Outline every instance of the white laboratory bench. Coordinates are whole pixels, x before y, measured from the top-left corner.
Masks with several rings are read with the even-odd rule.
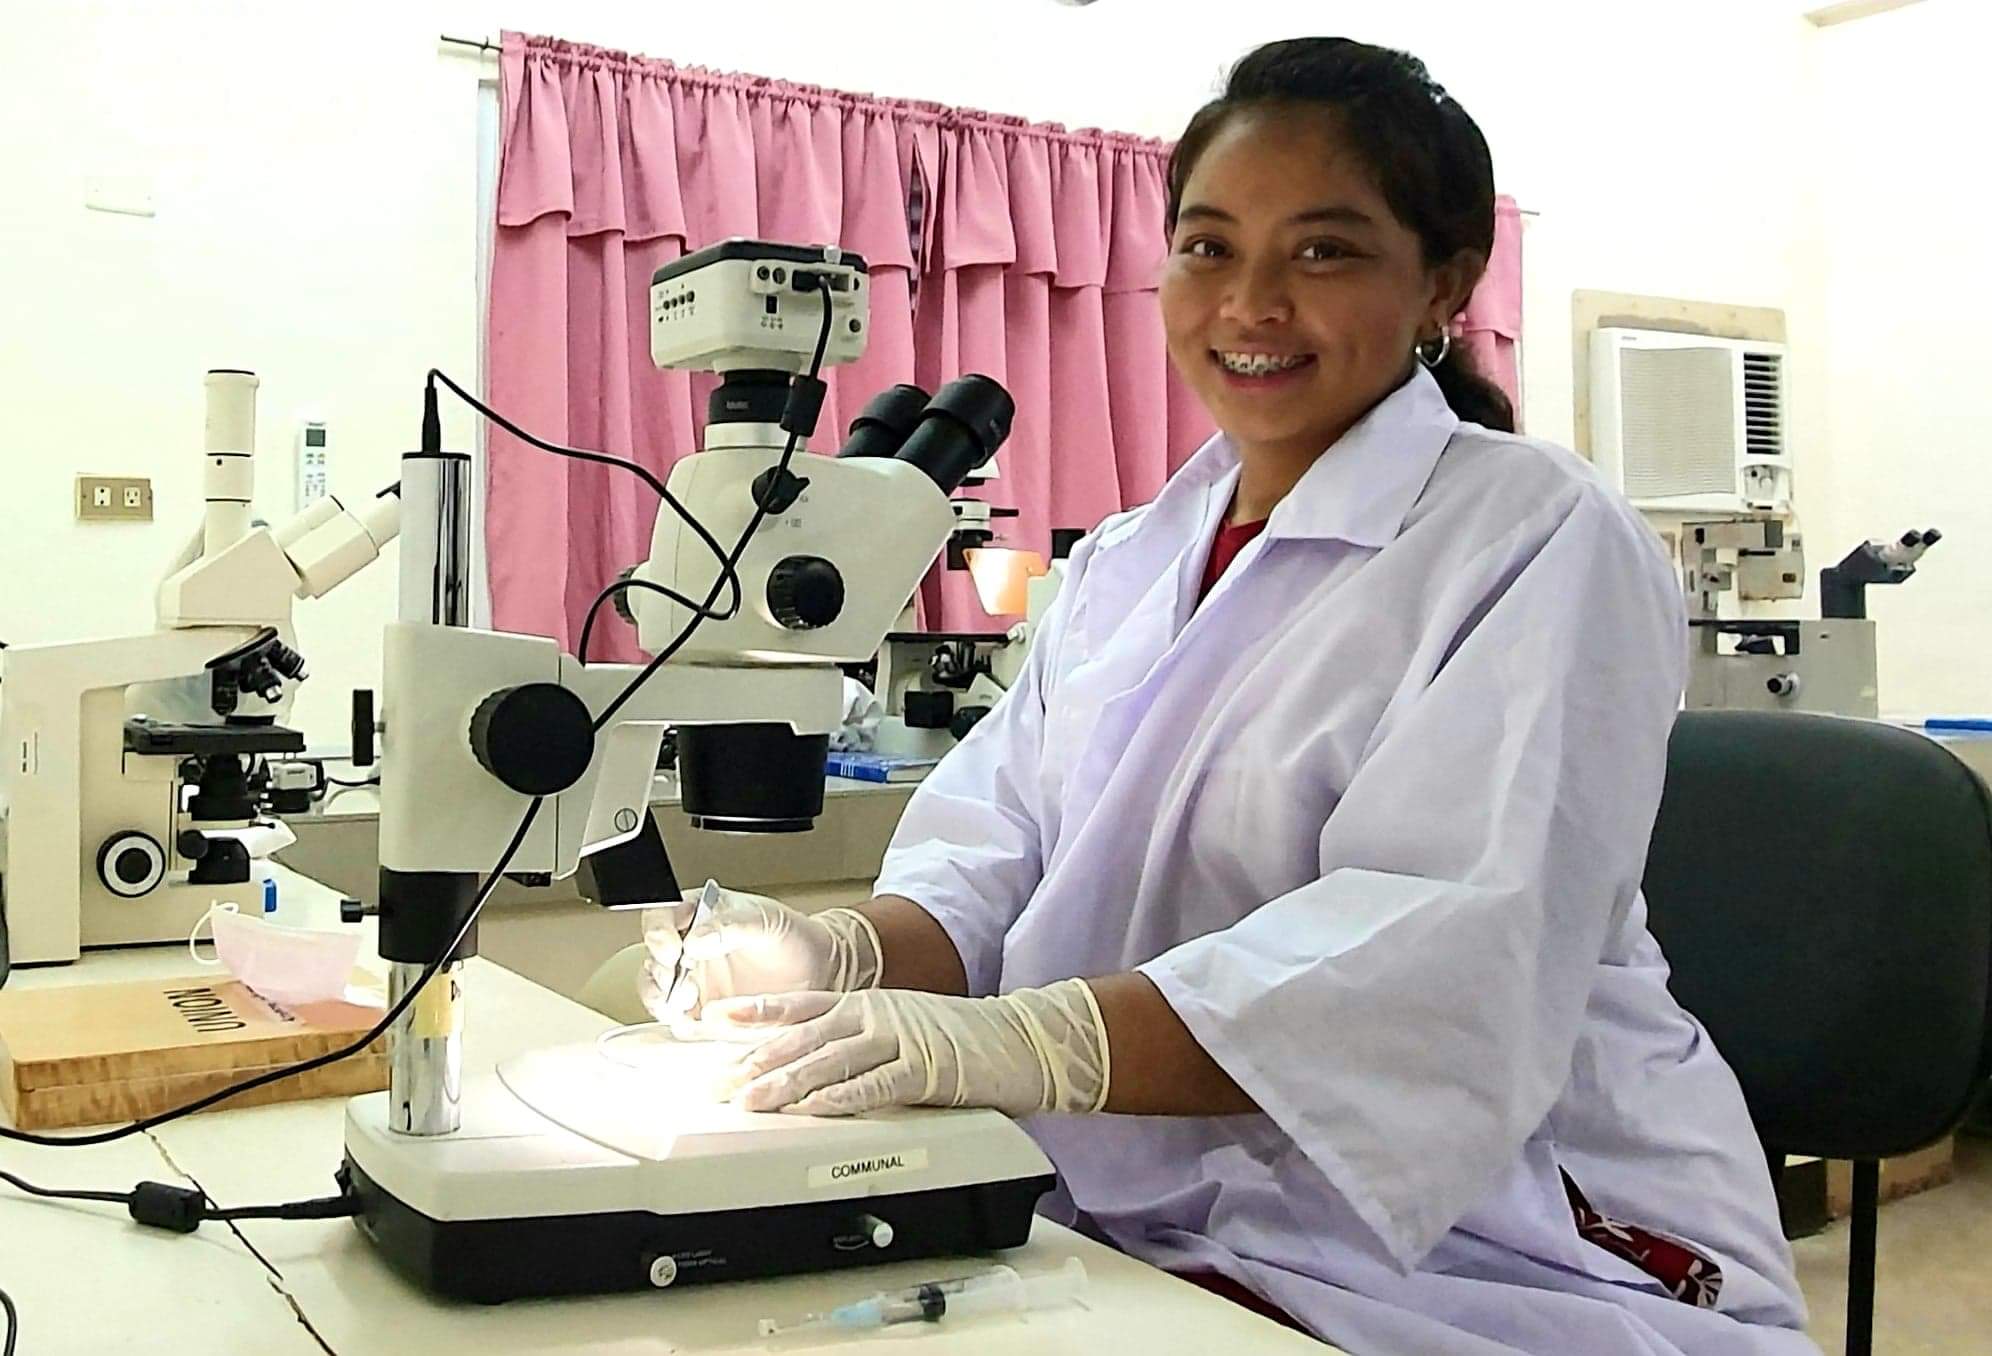
[[[21,1351],[36,1356],[173,1353],[234,1356],[550,1353],[594,1356],[816,1349],[850,1354],[921,1351],[1054,1356],[1115,1350],[1333,1353],[1331,1349],[1042,1219],[1028,1245],[1001,1258],[1025,1271],[1051,1270],[1073,1255],[1083,1259],[1092,1281],[1085,1304],[1022,1318],[968,1320],[817,1347],[765,1346],[755,1334],[763,1316],[787,1321],[872,1291],[972,1269],[983,1261],[925,1261],[813,1276],[581,1299],[525,1301],[489,1308],[433,1300],[388,1270],[348,1221],[247,1221],[180,1236],[139,1228],[118,1206],[36,1201],[0,1184],[0,1282],[21,1309]],[[337,1099],[206,1113],[115,1144],[87,1149],[50,1149],[0,1143],[0,1167],[47,1187],[123,1190],[140,1180],[194,1181],[221,1205],[261,1204],[328,1194],[340,1153],[343,1104]],[[604,1017],[480,958],[466,968],[465,1074],[487,1073],[500,1060],[534,1045],[586,1039],[610,1025]],[[188,964],[184,953],[169,947],[91,954],[74,966],[15,971],[10,984],[31,987],[178,974]],[[282,873],[284,912],[307,919],[335,912],[338,893],[289,871]]]

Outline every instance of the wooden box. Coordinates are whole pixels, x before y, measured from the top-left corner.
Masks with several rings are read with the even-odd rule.
[[[210,976],[0,991],[0,1103],[16,1128],[35,1130],[128,1121],[170,1110],[239,1080],[341,1048],[360,1038],[382,1016],[381,1008],[336,1001],[287,1009],[265,1001],[236,981]],[[358,1094],[386,1086],[385,1037],[352,1057],[228,1100],[220,1108]]]
[[[1852,1165],[1844,1161],[1828,1161],[1807,1157],[1790,1157],[1778,1186],[1779,1211],[1787,1239],[1809,1237],[1852,1212]],[[1880,1161],[1879,1201],[1883,1203],[1936,1187],[1952,1180],[1954,1139],[1949,1137],[1914,1153]]]

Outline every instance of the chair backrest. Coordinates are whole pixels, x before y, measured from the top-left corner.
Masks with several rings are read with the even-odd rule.
[[[1864,1160],[1908,1152],[1950,1132],[1992,1072],[1992,805],[1983,782],[1944,748],[1918,734],[1876,722],[1789,713],[1683,712],[1672,734],[1665,791],[1644,875],[1651,927],[1672,966],[1672,992],[1706,1027],[1740,1079],[1759,1136],[1782,1152]]]

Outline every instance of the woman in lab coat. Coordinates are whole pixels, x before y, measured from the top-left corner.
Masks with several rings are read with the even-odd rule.
[[[1735,1080],[1699,1025],[1672,1000],[1638,889],[1686,661],[1680,587],[1642,521],[1568,451],[1509,435],[1509,408],[1446,337],[1492,246],[1494,183],[1486,144],[1470,117],[1409,56],[1338,39],[1299,39],[1254,51],[1185,131],[1170,169],[1170,253],[1160,294],[1172,359],[1222,428],[1148,506],[1111,518],[1080,545],[1019,682],[912,796],[869,906],[807,918],[758,896],[731,895],[680,944],[668,918],[652,931],[647,1000],[655,1011],[782,1028],[743,1061],[738,1098],[749,1108],[838,1115],[894,1104],[995,1106],[1027,1121],[1060,1175],[1045,1212],[1364,1355],[1391,1353],[1813,1353],[1763,1160]]]

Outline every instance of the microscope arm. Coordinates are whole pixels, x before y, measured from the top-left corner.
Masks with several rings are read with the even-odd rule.
[[[842,720],[842,673],[832,665],[801,665],[732,668],[666,664],[646,681],[597,740],[595,757],[581,782],[559,797],[554,874],[562,877],[574,869],[580,857],[636,837],[647,816],[661,740],[667,726],[764,724],[784,726],[799,736],[834,732]],[[641,670],[633,665],[585,666],[563,654],[561,684],[581,697],[591,714],[603,710]]]
[[[781,724],[800,734],[827,734],[841,720],[842,678],[835,665],[805,663],[740,667],[668,663],[653,673],[597,739],[591,724],[641,670],[629,665],[581,665],[546,637],[397,622],[385,629],[383,684],[380,859],[383,867],[403,873],[484,873],[498,860],[536,792],[546,801],[508,870],[558,878],[572,874],[584,853],[634,837],[647,815],[659,744],[666,726]]]

